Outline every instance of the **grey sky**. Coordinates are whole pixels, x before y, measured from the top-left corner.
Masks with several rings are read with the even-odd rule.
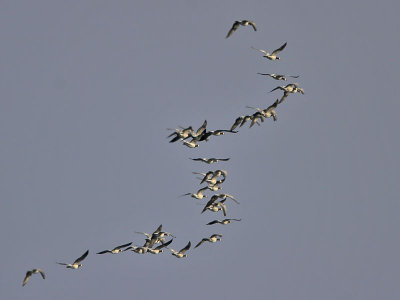
[[[2,1],[0,5],[0,168],[0,227],[2,267],[0,274],[0,299],[9,299],[96,299],[135,297],[139,299],[204,299],[204,288],[209,285],[208,299],[395,299],[400,297],[399,185],[399,58],[399,1],[274,1],[222,1]],[[196,149],[168,143],[166,128],[180,125],[198,127],[207,118],[209,130],[229,128],[237,116],[252,112],[246,105],[265,108],[281,96],[281,92],[267,93],[281,82],[259,76],[257,72],[301,75],[296,81],[305,89],[306,95],[292,95],[277,108],[278,121],[267,120],[259,127],[242,127],[238,134],[213,138]],[[229,174],[222,191],[234,195],[242,203],[228,205],[228,216],[244,220],[225,226],[204,226],[221,214],[201,213],[200,201],[178,195],[198,190],[199,182],[191,172],[225,168]],[[194,244],[213,233],[223,233],[222,243],[204,245],[188,252],[188,258],[179,260],[168,253],[157,255],[94,255],[99,251],[132,241],[138,245],[144,238],[133,231],[152,231],[160,224],[177,236],[171,247],[179,250],[190,240]],[[288,43],[279,61],[268,61],[250,47],[272,50],[284,43]],[[225,36],[233,21],[248,18],[257,22],[258,32],[242,26],[227,40]],[[68,271],[55,261],[73,261],[87,249],[91,250],[81,269]],[[188,160],[188,157],[231,157],[231,161],[209,166]],[[35,274],[23,289],[21,284],[26,271],[35,267],[43,268],[47,275],[46,281]]]

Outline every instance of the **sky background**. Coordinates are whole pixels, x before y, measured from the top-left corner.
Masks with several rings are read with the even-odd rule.
[[[400,23],[398,1],[152,1],[39,1],[0,1],[0,228],[2,267],[0,274],[0,299],[100,299],[133,297],[139,299],[353,299],[398,299],[400,295],[399,123]],[[277,108],[278,122],[268,119],[260,126],[240,128],[239,133],[212,138],[195,149],[168,143],[166,128],[175,128],[180,125],[198,127],[207,119],[209,129],[229,129],[237,116],[253,112],[246,105],[267,108],[282,92],[267,93],[282,82],[260,76],[256,72],[301,75],[296,81],[305,89],[306,95],[291,95]],[[202,202],[180,194],[197,191],[200,181],[190,172],[214,170],[219,168],[229,171],[222,191],[234,195],[242,204],[228,203],[228,216],[243,221],[223,226],[204,226],[209,221],[222,218],[222,214],[200,213]],[[129,242],[141,245],[145,240],[133,231],[153,232],[159,224],[177,237],[170,246],[175,249],[183,248],[189,240],[194,244],[213,233],[223,233],[222,242],[191,249],[186,259],[177,259],[168,253],[158,255],[127,253],[119,255],[95,255],[99,251]],[[288,42],[280,61],[271,62],[249,47],[272,50]],[[233,22],[242,19],[254,20],[259,28],[241,27],[228,39],[224,39]],[[66,269],[54,262],[72,262],[88,249],[90,253],[79,270]],[[48,276],[45,281],[35,274],[23,289],[21,284],[27,269],[43,268]],[[231,157],[230,161],[212,165],[191,161],[188,157]]]

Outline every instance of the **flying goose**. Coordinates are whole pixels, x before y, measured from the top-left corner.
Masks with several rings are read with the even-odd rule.
[[[219,169],[214,171],[214,176],[221,176],[225,177],[227,176],[227,172],[228,171]]]
[[[152,243],[154,244],[154,241],[149,240],[151,239],[146,239],[145,243],[144,245],[140,247],[141,246],[130,246],[126,248],[123,250],[124,252],[130,250],[136,253],[141,254],[147,253],[148,249],[152,247],[154,245],[151,245]]]
[[[276,80],[281,80],[286,81],[287,79],[287,77],[296,78],[300,77],[298,76],[286,75],[282,75],[271,73],[272,74],[268,73],[257,73],[257,74],[266,76],[270,76],[272,78]]]
[[[159,225],[157,229],[151,234],[144,232],[139,232],[135,231],[135,233],[142,234],[146,236],[147,237],[146,241],[149,240],[149,247],[152,247],[154,244],[166,242],[164,236],[168,236],[176,238],[175,237],[175,236],[168,232],[162,231],[162,225],[163,224]]]
[[[272,92],[279,89],[285,92],[291,93],[295,93],[298,89],[298,87],[299,87],[297,83],[291,83],[284,86],[279,86],[271,90],[270,92]],[[303,89],[302,91],[304,92]]]
[[[204,182],[204,181],[209,185],[218,185],[224,182],[226,178],[227,174],[227,171],[225,170],[217,170],[213,172],[213,175],[208,178],[203,178],[203,179],[200,184]],[[218,179],[221,175],[223,178],[219,180]]]
[[[189,195],[194,198],[196,199],[200,199],[207,198],[207,194],[206,196],[204,193],[207,189],[208,191],[208,187],[204,187],[200,189],[196,192],[198,193],[187,193],[180,196],[185,196]]]
[[[204,238],[194,247],[196,248],[205,242],[209,242],[214,243],[218,241],[222,241],[221,240],[222,235],[220,234],[214,234],[212,235],[208,238]]]
[[[217,184],[219,175],[214,174],[211,178],[205,180],[205,181],[208,185],[212,185],[212,186],[216,184]]]
[[[219,198],[223,200],[227,199],[225,198],[229,198],[231,199],[238,204],[239,204],[241,203],[232,196],[232,195],[224,193],[220,193],[222,194],[216,194],[212,196],[210,200],[214,198],[214,201],[218,199]]]
[[[206,163],[209,164],[215,163],[221,161],[227,161],[231,158],[190,158],[191,160],[196,161],[201,161]]]
[[[217,197],[212,197],[207,203],[204,207],[201,213],[206,212],[204,211],[209,210],[215,212],[222,211],[224,216],[226,216],[227,209],[225,203],[223,203],[227,200],[225,199],[218,202],[214,202],[219,198]]]
[[[201,175],[204,177],[202,178],[198,178],[201,179],[200,185],[201,184],[204,182],[206,182],[210,185],[218,185],[224,182],[226,178],[227,174],[227,171],[223,170],[218,170],[214,171],[208,171],[207,173],[193,172],[191,173]],[[217,180],[219,176],[223,176],[223,179],[219,180]]]
[[[84,260],[88,255],[89,254],[89,250],[87,250],[83,255],[75,260],[74,263],[70,264],[65,263],[61,263],[57,262],[57,264],[63,265],[67,267],[65,268],[77,269],[83,265],[79,263]]]
[[[172,140],[168,141],[171,143],[175,142],[181,139],[186,139],[191,136],[193,132],[193,129],[190,125],[188,128],[178,129],[171,129],[176,131],[167,136],[169,137],[167,138],[171,137],[175,135]]]
[[[267,108],[263,110],[262,110],[259,108],[252,107],[250,106],[246,106],[247,108],[251,108],[256,110],[264,116],[262,117],[268,118],[272,116],[275,122],[277,120],[277,116],[275,110],[275,109],[279,103],[279,102],[278,98],[274,103]]]
[[[155,248],[154,249],[150,248],[148,248],[148,252],[152,254],[158,254],[163,252],[163,249],[162,248],[169,246],[173,240],[172,238],[171,240],[165,243],[163,243]]]
[[[36,268],[28,271],[27,270],[25,277],[23,281],[22,286],[25,286],[26,284],[29,280],[33,274],[35,274],[40,273],[43,279],[45,279],[46,276],[45,275],[44,271],[41,269]]]
[[[251,48],[260,52],[264,54],[263,58],[264,57],[270,60],[281,60],[279,59],[281,58],[276,55],[283,50],[286,47],[287,43],[285,42],[282,46],[272,52],[271,54],[265,50],[259,49],[252,46],[251,47]]]
[[[278,104],[282,103],[288,96],[290,94],[300,92],[298,93],[304,94],[304,89],[300,88],[298,84],[299,83],[292,83],[285,86],[279,86],[270,91],[271,92],[279,89],[284,91],[284,93],[282,97],[279,101]]]
[[[173,253],[171,254],[178,258],[183,258],[188,256],[184,253],[191,248],[191,244],[190,240],[187,245],[179,251],[176,251],[170,248],[166,248],[168,249]]]
[[[222,220],[214,220],[206,224],[207,225],[220,224],[224,225],[232,223],[234,221],[241,221],[241,219],[226,219]]]
[[[213,175],[211,178],[204,180],[206,181],[208,185],[219,185],[225,181],[228,174],[228,172],[224,170],[215,170]],[[218,179],[221,175],[222,177],[223,178],[218,180]]]
[[[116,254],[122,252],[122,248],[124,248],[129,246],[133,243],[131,242],[123,245],[121,245],[116,247],[111,250],[106,250],[96,253],[99,254],[103,254],[107,253]]]
[[[232,26],[227,35],[226,34],[226,38],[230,37],[240,26],[240,25],[244,26],[248,26],[249,25],[253,27],[254,31],[257,31],[256,24],[252,21],[247,20],[244,20],[240,21],[235,21]]]

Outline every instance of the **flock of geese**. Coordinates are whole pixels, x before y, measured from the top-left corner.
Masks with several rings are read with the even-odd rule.
[[[284,91],[282,97],[266,108],[264,109],[249,106],[245,106],[256,111],[252,114],[239,116],[235,120],[230,129],[207,130],[207,120],[195,131],[192,126],[185,128],[180,126],[175,129],[167,128],[173,131],[168,137],[171,143],[179,141],[184,145],[190,148],[198,148],[201,141],[207,141],[213,136],[219,136],[228,133],[239,133],[235,129],[242,127],[246,122],[250,122],[249,129],[256,124],[258,125],[266,119],[272,117],[274,121],[277,121],[276,107],[280,104],[291,94],[299,93],[304,95],[304,90],[296,83],[290,83],[284,86],[279,86],[270,91],[271,92],[278,90]],[[107,254],[117,254],[128,251],[140,254],[150,253],[151,254],[158,254],[163,253],[165,249],[169,250],[174,257],[183,258],[187,257],[186,252],[190,250],[191,246],[191,241],[178,251],[169,247],[175,237],[174,235],[168,232],[164,231],[161,223],[153,233],[139,232],[135,232],[145,236],[145,240],[143,246],[132,245],[133,241],[113,248],[97,252],[98,255]],[[207,191],[217,192],[222,188],[221,185],[227,178],[227,170],[218,169],[216,170],[211,170],[205,173],[197,172],[192,173],[199,176],[200,184],[206,184],[195,192],[186,193],[180,196],[189,196],[195,199],[200,200],[207,198]],[[238,200],[232,195],[224,193],[216,193],[204,204],[201,213],[208,211],[216,213],[221,211],[224,217],[227,217],[227,200],[240,204]],[[270,52],[250,46],[251,48],[262,53],[264,58],[272,61],[280,60],[278,54],[286,48],[287,44],[286,41],[282,46]],[[241,26],[250,26],[257,32],[256,24],[253,21],[245,20],[235,21],[226,36],[228,38]],[[89,254],[89,250],[87,250],[72,263],[56,262],[58,264],[70,269],[77,269],[82,266],[82,262]],[[43,279],[47,278],[43,269],[35,268],[27,271],[21,286],[25,286],[30,279],[35,274],[40,274]],[[204,238],[196,244],[194,248],[197,248],[206,242],[213,243],[219,242],[222,238],[222,234],[214,232],[211,236]],[[220,162],[227,162],[231,158],[188,158],[194,161],[205,163],[209,165]],[[271,73],[256,73],[262,76],[267,76],[277,80],[287,81],[288,78],[297,78],[300,76],[288,75],[283,75]],[[223,220],[216,219],[207,223],[206,225],[214,225],[216,224],[225,225],[242,220],[238,218],[224,218]]]

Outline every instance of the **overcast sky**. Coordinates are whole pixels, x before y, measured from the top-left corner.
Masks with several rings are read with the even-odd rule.
[[[398,299],[400,274],[399,133],[400,5],[398,1],[134,1],[0,1],[0,228],[2,267],[0,274],[0,299],[122,299],[128,297],[139,299],[350,299]],[[207,130],[230,128],[237,116],[254,112],[245,105],[266,108],[282,95],[281,91],[267,92],[284,82],[261,76],[257,72],[301,75],[296,80],[306,93],[291,95],[277,108],[278,122],[268,119],[260,126],[240,128],[238,133],[213,138],[192,150],[179,143],[168,144],[168,128],[183,126],[198,127],[207,119]],[[200,212],[205,201],[179,195],[197,190],[201,186],[192,171],[202,172],[223,168],[229,173],[221,191],[234,195],[242,204],[228,203],[228,217],[243,219],[233,224],[206,226],[209,221],[223,218],[222,213]],[[98,255],[94,253],[129,242],[142,246],[145,238],[134,231],[153,232],[159,224],[176,236],[170,247],[180,249],[190,240],[192,245],[214,233],[223,234],[222,242],[204,244],[187,252],[188,258],[177,259],[168,252],[159,255],[128,253],[117,255]],[[286,41],[288,46],[280,53],[281,61],[269,61],[250,46],[273,51]],[[241,27],[229,38],[225,37],[234,20],[253,19],[259,28]],[[90,253],[79,270],[66,269],[55,262],[72,262],[88,249]],[[25,287],[21,286],[26,270],[38,267],[46,270],[46,281],[35,274]],[[191,161],[190,157],[231,157],[229,161],[212,165]]]

